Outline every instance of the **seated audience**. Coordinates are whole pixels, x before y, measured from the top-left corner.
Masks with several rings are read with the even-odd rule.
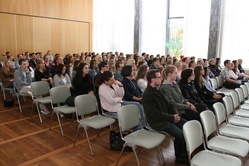
[[[15,69],[11,67],[11,63],[10,60],[5,60],[4,65],[0,70],[0,77],[2,84],[3,87],[6,88],[12,88],[14,87],[13,84],[14,75]]]
[[[229,60],[225,60],[224,63],[224,68],[221,73],[221,74],[223,81],[223,85],[225,88],[232,89],[239,88],[241,84],[241,81],[237,80],[233,78],[230,72],[231,68],[231,61]]]
[[[56,75],[54,75],[53,80],[55,88],[57,86],[65,85],[69,87],[70,88],[72,87],[71,82],[71,80],[69,76],[66,72],[66,66],[63,64],[59,64],[57,67]]]
[[[216,64],[216,60],[213,58],[212,57],[209,61],[209,71],[210,69],[209,76],[211,78],[218,77],[220,75],[220,71],[217,65]]]
[[[136,80],[138,85],[142,92],[144,92],[147,86],[147,81],[146,76],[149,69],[150,68],[146,65],[142,66],[138,69]]]
[[[43,59],[39,59],[37,62],[35,73],[35,80],[38,81],[47,81],[49,84],[51,88],[52,86],[52,80],[53,82],[51,75],[48,70],[46,70],[45,66],[44,61]]]
[[[180,117],[178,113],[173,109],[171,103],[168,102],[163,96],[160,92],[159,88],[161,84],[162,81],[161,76],[159,71],[155,69],[148,71],[147,75],[148,85],[143,95],[142,104],[143,102],[144,109],[149,125],[155,130],[160,131],[164,131],[168,133],[174,137],[174,147],[175,151],[176,161],[181,162],[186,162],[188,161],[187,157],[186,146],[183,134],[182,128],[186,120]]]
[[[114,72],[114,76],[115,80],[117,80],[121,82],[123,79],[122,74],[121,76],[121,71],[123,67],[123,65],[122,61],[117,61],[115,65],[116,67],[116,71]]]
[[[191,103],[183,97],[180,89],[179,85],[175,82],[177,77],[177,71],[176,67],[172,65],[168,65],[162,72],[162,77],[164,80],[160,88],[160,91],[166,100],[170,103],[171,103],[173,107],[171,108],[177,109],[176,112],[178,112],[181,117],[188,120],[199,120],[200,122],[199,112],[204,111],[202,110],[197,110],[197,109],[194,104]],[[201,109],[198,107],[197,105],[198,109]]]
[[[201,109],[203,112],[203,106],[206,109],[208,109],[205,103],[201,100],[197,91],[194,85],[195,75],[193,70],[191,69],[186,69],[182,71],[181,76],[181,81],[180,79],[179,84],[183,97],[188,100],[188,101],[196,106],[201,107],[200,111]]]

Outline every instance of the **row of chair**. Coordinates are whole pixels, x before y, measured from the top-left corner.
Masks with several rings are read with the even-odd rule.
[[[249,109],[248,99],[249,94],[248,87],[249,83],[245,83],[245,85],[241,85],[241,88],[236,88],[235,91],[231,91],[228,96],[223,97],[223,103],[218,102],[213,105],[214,110],[215,114],[211,111],[208,110],[203,112],[200,114],[202,125],[197,121],[190,121],[185,124],[183,128],[183,131],[187,146],[188,155],[191,165],[242,165],[242,161],[239,159],[246,157],[248,153],[249,149],[249,125],[248,117]],[[192,157],[191,156],[194,150],[198,148],[203,143],[205,150],[199,152]]]

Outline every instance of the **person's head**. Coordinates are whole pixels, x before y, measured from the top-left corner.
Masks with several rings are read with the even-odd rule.
[[[233,60],[232,62],[234,65],[234,69],[237,69],[238,67],[238,61],[237,60]]]
[[[215,66],[216,64],[216,59],[212,58],[209,60],[209,65],[211,66]]]
[[[122,61],[117,61],[115,65],[117,71],[121,71],[123,67],[123,65]]]
[[[115,81],[114,77],[112,73],[113,72],[108,71],[104,71],[101,78],[102,78],[102,83],[104,83],[109,86],[113,84]]]
[[[20,59],[19,62],[20,67],[22,70],[26,70],[27,66],[28,68],[27,60],[23,59]]]
[[[216,58],[216,65],[219,66],[221,61],[220,58]]]
[[[50,55],[49,54],[45,54],[43,58],[45,63],[49,62],[50,60]]]
[[[210,71],[208,67],[204,66],[203,69],[204,67],[204,74],[205,72],[204,77],[205,78],[207,78],[209,75]]]
[[[238,65],[240,65],[244,62],[243,61],[242,59],[238,59]]]
[[[114,68],[116,63],[115,59],[110,59],[108,63],[109,67],[110,68]]]
[[[10,68],[11,66],[11,61],[7,59],[7,60],[4,61],[4,66],[2,67],[6,68]]]
[[[73,70],[77,71],[77,69],[80,64],[80,60],[75,60],[73,66]]]
[[[60,75],[59,76],[67,74],[66,73],[66,66],[64,64],[60,64],[57,66],[57,70],[56,74]]]
[[[191,69],[184,69],[181,74],[181,78],[180,82],[187,83],[194,81],[195,77],[194,71]]]
[[[144,61],[138,61],[137,68],[138,66],[138,68],[144,65],[146,65],[146,62]]]
[[[17,58],[19,59],[23,59],[23,55],[21,54],[17,54]]]
[[[162,78],[167,80],[174,81],[176,80],[177,76],[177,70],[176,66],[172,65],[168,65],[162,72]]]
[[[123,77],[132,76],[132,71],[133,73],[132,68],[132,66],[130,65],[126,65],[122,68],[121,73],[121,74]]]
[[[108,66],[107,62],[103,61],[99,63],[98,66],[100,71],[105,72],[103,71],[108,71],[109,70],[109,66]]]
[[[229,60],[225,60],[224,62],[224,66],[227,68],[231,67],[230,66],[231,61]]]
[[[232,71],[235,67],[234,63],[230,63],[230,68]]]
[[[136,80],[138,81],[140,79],[145,79],[146,77],[147,71],[148,73],[149,67],[145,65],[143,66],[141,66],[138,70]]]
[[[181,72],[182,68],[182,63],[181,62],[177,62],[174,64],[179,72],[179,69]]]
[[[98,67],[98,65],[95,59],[92,59],[90,62],[90,68],[94,70],[96,70]]]
[[[43,59],[39,59],[37,62],[36,66],[36,70],[38,70],[43,69],[44,71],[45,67],[45,64]]]
[[[162,82],[162,78],[159,70],[157,69],[152,69],[148,71],[146,77],[148,82],[148,86],[149,85],[153,87],[157,87],[160,86]]]
[[[156,57],[152,59],[152,62],[155,67],[159,67],[160,65],[159,59]]]
[[[63,58],[59,55],[55,56],[55,57],[54,61],[55,65],[63,64]]]
[[[203,85],[203,77],[205,74],[205,72],[203,66],[198,66],[200,65],[196,66],[194,70],[195,78],[195,79],[201,88]]]
[[[188,67],[194,69],[196,67],[196,63],[195,60],[191,60],[188,65]]]
[[[75,73],[81,75],[79,76],[84,76],[88,74],[89,72],[89,67],[87,63],[80,63],[77,69],[77,73]]]

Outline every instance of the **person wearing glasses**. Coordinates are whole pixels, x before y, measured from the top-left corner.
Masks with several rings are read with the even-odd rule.
[[[162,79],[160,72],[156,69],[151,69],[153,70],[148,71],[147,75],[148,85],[144,92],[142,102],[147,120],[147,121],[151,128],[157,131],[164,131],[174,137],[174,145],[176,160],[178,162],[182,162],[187,163],[188,159],[187,157],[186,146],[183,134],[182,128],[186,121],[184,118],[181,118],[176,109],[174,109],[172,104],[167,100],[165,99],[163,95],[160,91],[159,89],[161,85]]]

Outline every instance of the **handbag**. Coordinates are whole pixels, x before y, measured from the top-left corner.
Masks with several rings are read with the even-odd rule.
[[[120,150],[118,151],[122,150],[123,146],[125,142],[121,137],[121,136],[119,132],[114,132],[116,131],[112,130],[110,132],[110,149],[113,150]],[[124,150],[125,151],[133,151],[131,147],[127,146],[126,146]],[[130,133],[126,133],[124,134],[123,135],[123,136],[127,135]]]
[[[14,98],[13,98],[10,100],[5,99],[3,102],[5,107],[10,107],[14,106]]]

